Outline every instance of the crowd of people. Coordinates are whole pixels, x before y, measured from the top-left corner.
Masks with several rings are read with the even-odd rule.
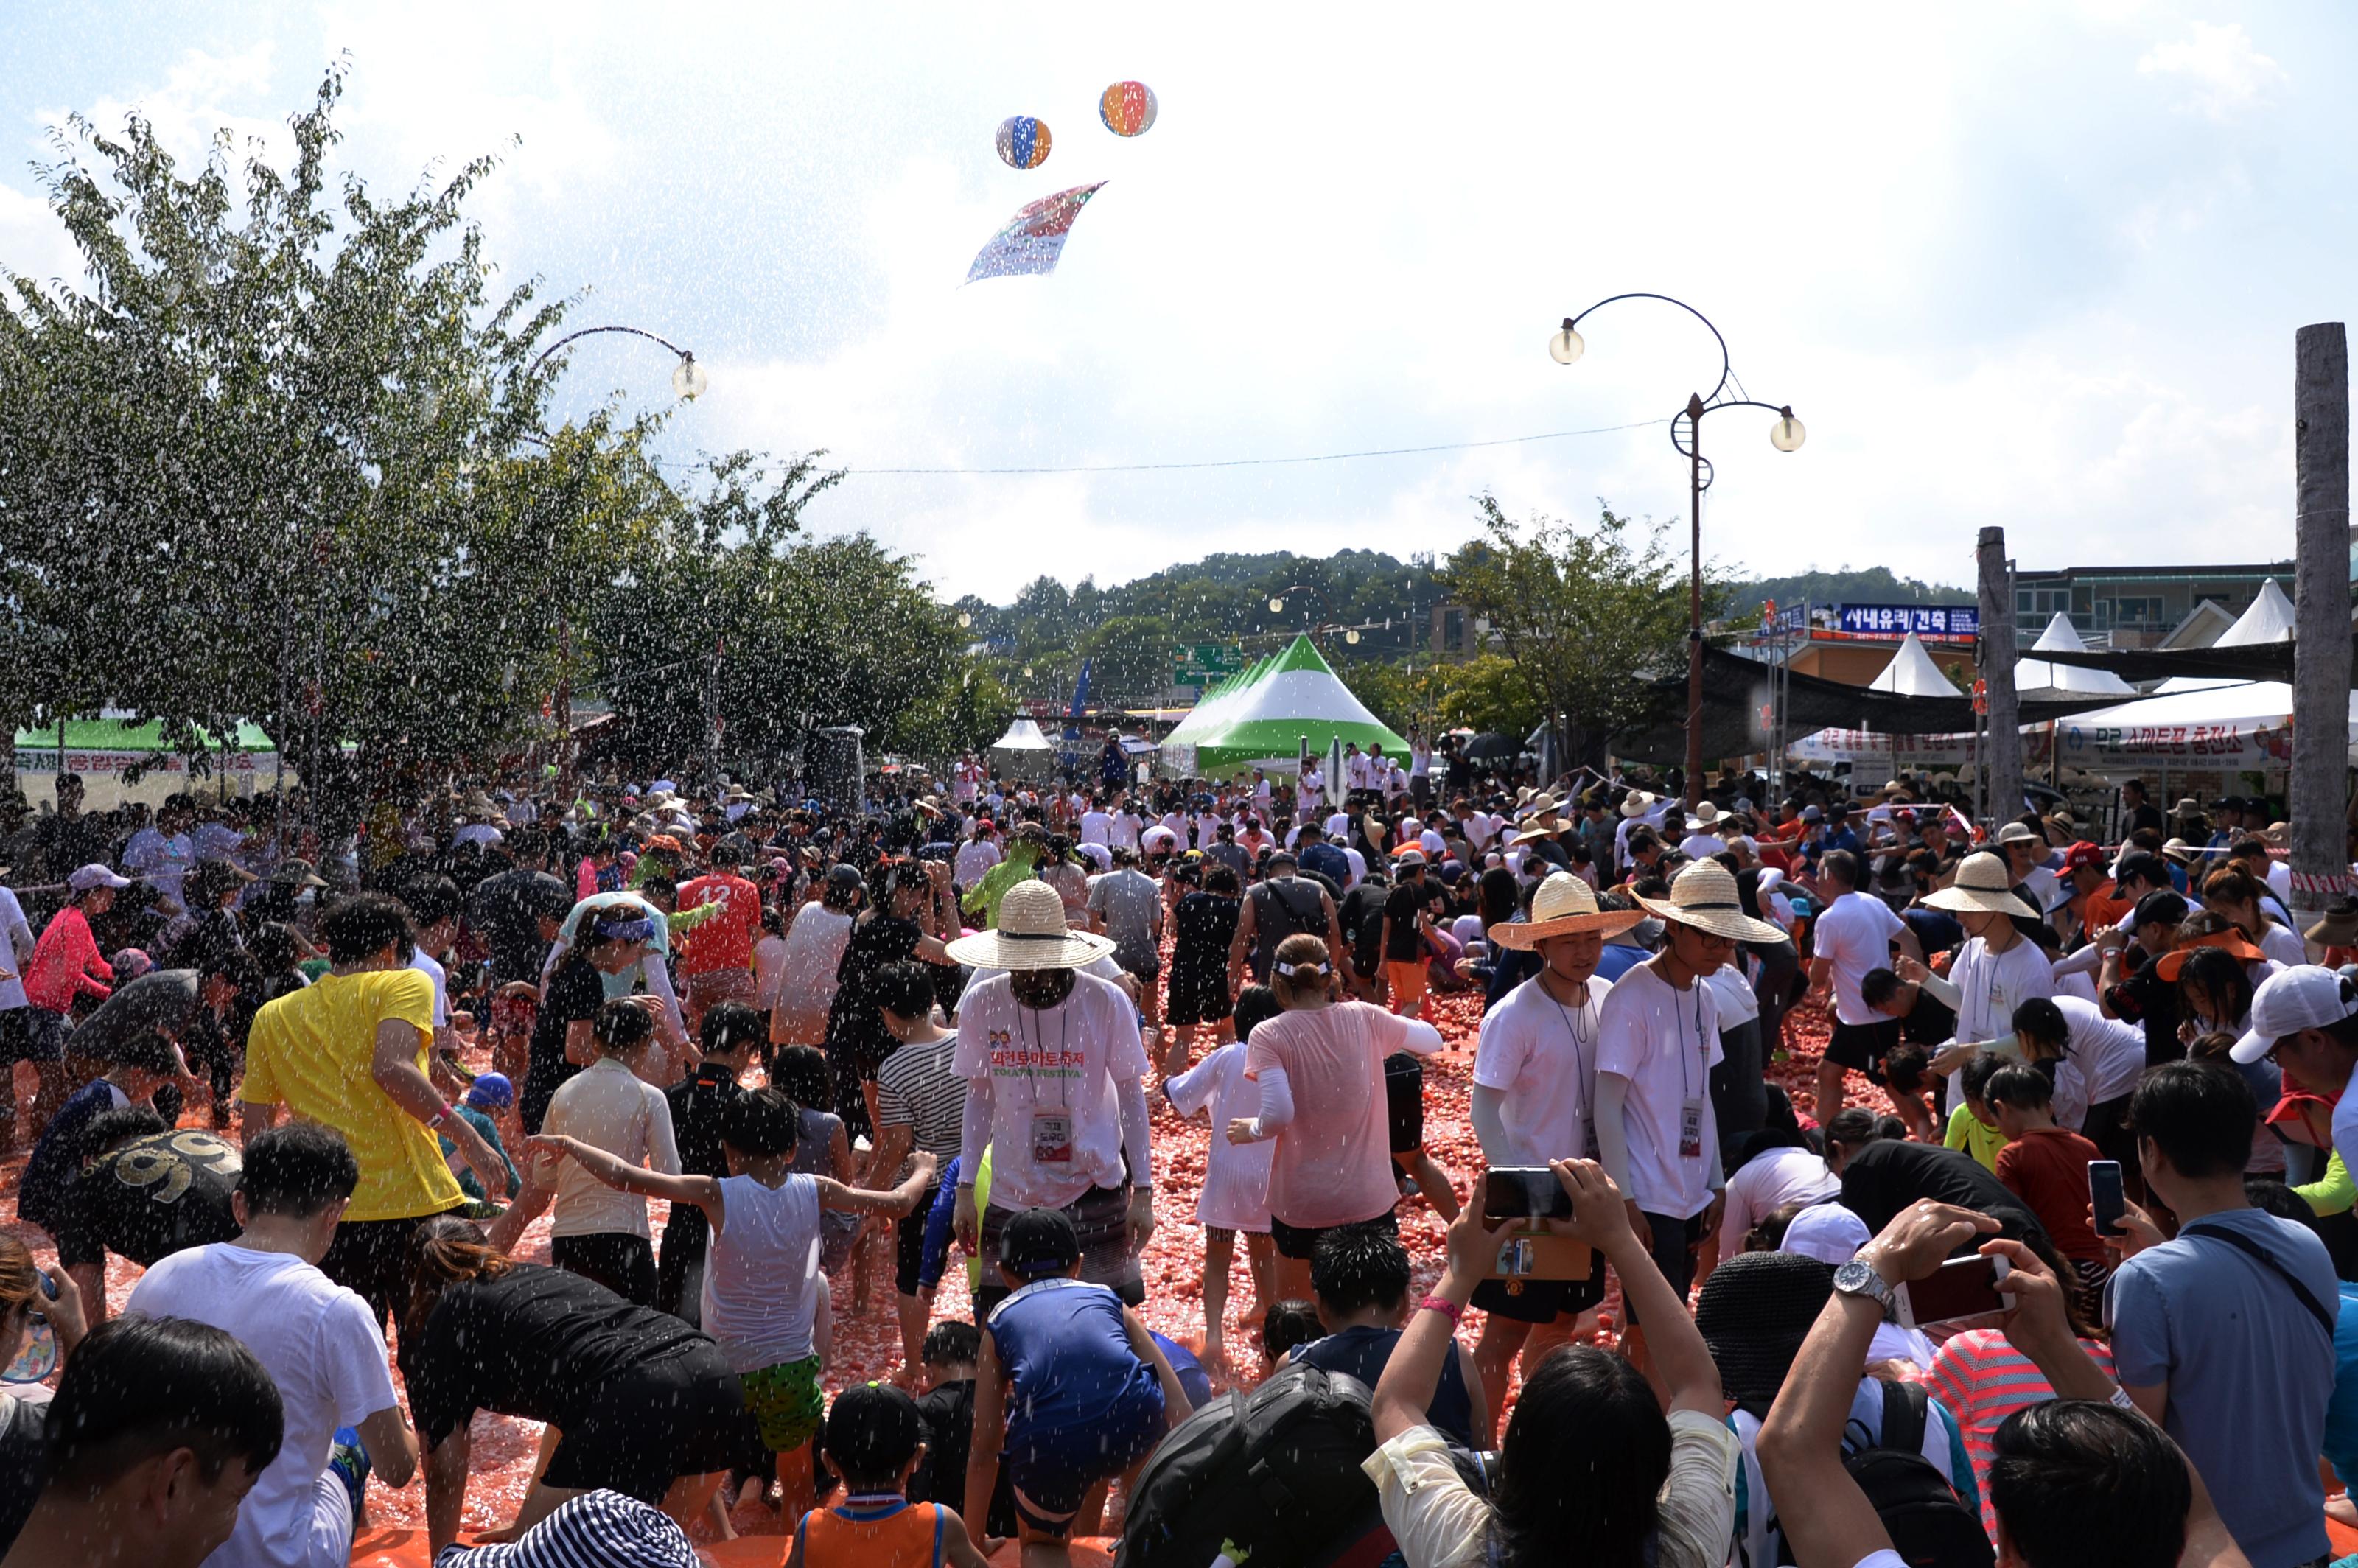
[[[0,1563],[342,1564],[376,1486],[422,1482],[439,1564],[693,1563],[688,1529],[725,1538],[748,1506],[773,1509],[794,1564],[976,1562],[1003,1541],[1046,1565],[1077,1536],[1174,1537],[1174,1477],[1208,1461],[1175,1430],[1255,1418],[1217,1388],[1357,1411],[1356,1453],[1296,1444],[1263,1464],[1325,1467],[1198,1499],[1204,1510],[1355,1487],[1408,1568],[1581,1562],[1739,1568],[2323,1563],[2358,1451],[2358,904],[2295,929],[2281,827],[2260,800],[2158,809],[2132,784],[2112,833],[2056,812],[1977,827],[1904,779],[1867,794],[1723,775],[1686,805],[1677,778],[1502,782],[1432,754],[1143,784],[1111,741],[1094,777],[1012,782],[964,757],[939,788],[873,780],[863,809],[738,786],[492,777],[371,815],[349,838],[289,839],[270,800],[86,812],[70,773],[39,813],[0,801],[0,1065],[27,1067],[0,1134],[24,1153],[16,1232],[0,1238]],[[477,1411],[544,1423],[530,1490],[503,1528],[460,1544]],[[1427,1065],[1447,1047],[1434,999],[1478,1021],[1461,1092],[1484,1168],[1451,1169],[1426,1148]],[[1151,1328],[1141,1256],[1159,1223],[1204,1230],[1201,1334]],[[890,1289],[901,1372],[848,1387],[831,1368],[838,1303],[864,1314]],[[1199,1119],[1209,1147],[1193,1191],[1158,1190],[1155,1125]],[[1821,1010],[1832,1026],[1804,1105],[1769,1080]],[[1420,1205],[1448,1227],[1443,1255],[1416,1257],[1399,1220]],[[145,1271],[110,1302],[110,1253]]]

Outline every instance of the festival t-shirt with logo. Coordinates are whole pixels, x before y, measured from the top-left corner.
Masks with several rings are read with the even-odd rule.
[[[1037,1011],[1016,1003],[1008,978],[997,977],[970,988],[962,1000],[952,1072],[991,1098],[992,1204],[1011,1210],[1069,1206],[1093,1187],[1119,1188],[1126,1179],[1116,1083],[1142,1077],[1149,1069],[1134,1008],[1120,987],[1093,975],[1075,973],[1073,992],[1055,1008]],[[968,1149],[967,1158],[979,1162],[979,1151]]]

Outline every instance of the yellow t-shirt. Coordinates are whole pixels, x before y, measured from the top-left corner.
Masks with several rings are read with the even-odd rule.
[[[2009,1141],[1998,1129],[1982,1123],[1961,1099],[1950,1112],[1944,1141],[1946,1148],[1963,1150],[1994,1173],[1998,1152]]]
[[[433,983],[422,970],[406,968],[328,976],[264,1006],[250,1029],[242,1099],[257,1104],[285,1104],[295,1115],[331,1127],[344,1137],[360,1167],[360,1181],[344,1217],[352,1222],[433,1216],[467,1201],[432,1132],[395,1103],[373,1080],[372,1065],[379,1023],[394,1019],[413,1026],[417,1035],[416,1066],[425,1072],[432,1033]]]

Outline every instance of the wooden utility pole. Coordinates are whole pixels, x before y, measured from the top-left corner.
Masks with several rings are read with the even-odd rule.
[[[2293,756],[2290,778],[2291,864],[2295,918],[2304,928],[2321,914],[2328,898],[2348,890],[2351,881],[2344,846],[2344,816],[2348,786],[2348,695],[2351,685],[2349,455],[2350,415],[2347,341],[2343,324],[2333,322],[2301,327],[2296,336],[2297,533]]]
[[[2023,808],[2023,770],[2016,679],[2017,648],[2011,573],[2008,568],[2003,527],[1981,527],[1976,550],[1981,661],[1980,676],[1985,686],[1989,742],[1986,752],[1990,819],[1996,825],[2019,815]]]

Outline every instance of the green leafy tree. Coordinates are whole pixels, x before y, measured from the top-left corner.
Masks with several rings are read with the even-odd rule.
[[[1483,533],[1452,557],[1441,576],[1457,602],[1489,622],[1491,637],[1555,730],[1563,756],[1576,762],[1600,762],[1613,737],[1666,718],[1672,702],[1652,684],[1661,676],[1683,668],[1688,625],[1687,585],[1682,565],[1664,549],[1659,528],[1650,532],[1603,507],[1597,524],[1586,528],[1540,515],[1520,527],[1508,519],[1494,496],[1477,497]]]

